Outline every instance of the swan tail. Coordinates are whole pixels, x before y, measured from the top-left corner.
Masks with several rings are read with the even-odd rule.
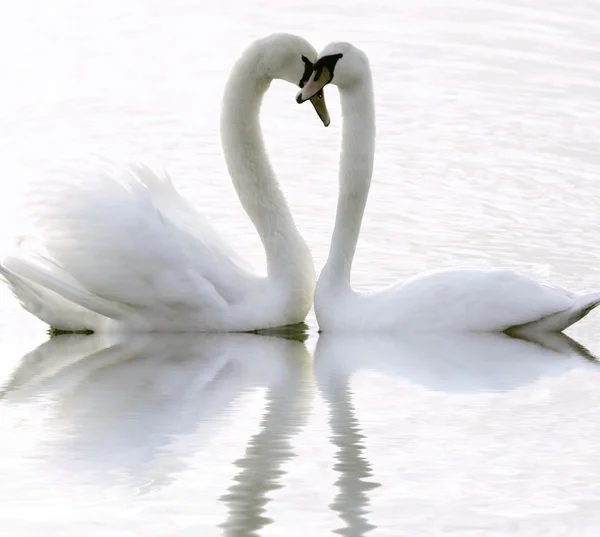
[[[4,266],[0,265],[0,276],[6,283],[9,289],[25,310],[52,327],[67,331],[74,331],[88,329],[83,324],[82,316],[77,310],[83,309],[65,300],[56,294],[41,288],[35,284],[20,277],[7,270]]]
[[[105,317],[116,319],[122,318],[124,314],[123,306],[112,303],[87,291],[71,278],[62,275],[58,268],[52,265],[44,264],[43,260],[20,255],[18,256],[7,256],[2,261],[2,274],[9,283],[13,291],[22,303],[26,299],[28,307],[25,308],[46,322],[48,315],[44,315],[45,319],[38,315],[42,297],[36,291],[36,286],[42,287],[44,291],[50,291],[80,307]],[[48,323],[57,328],[63,327]],[[71,330],[72,325],[65,328]],[[77,329],[90,328],[86,326]]]
[[[561,332],[583,318],[594,309],[600,305],[600,292],[594,292],[574,296],[575,300],[571,307],[567,309],[547,316],[539,320],[512,328],[508,331],[514,334],[521,334],[540,332]]]

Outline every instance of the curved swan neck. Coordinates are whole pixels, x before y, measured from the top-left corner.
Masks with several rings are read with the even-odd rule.
[[[372,177],[376,132],[374,102],[371,75],[369,71],[366,76],[358,83],[349,88],[340,87],[339,91],[343,118],[342,139],[339,178],[339,193],[336,217],[328,258],[319,280],[319,287],[341,289],[350,288],[350,274]]]
[[[235,64],[225,89],[221,119],[221,136],[225,159],[233,183],[241,203],[257,230],[266,252],[268,275],[275,277],[282,277],[297,284],[311,278],[314,286],[314,267],[309,249],[295,226],[292,216],[267,155],[261,130],[259,117],[262,100],[272,81],[265,71],[262,51],[256,47],[247,51]]]

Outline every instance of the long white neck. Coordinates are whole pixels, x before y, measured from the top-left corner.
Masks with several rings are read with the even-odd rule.
[[[261,60],[261,50],[250,50],[236,63],[226,86],[223,102],[221,120],[221,138],[228,170],[241,203],[256,228],[266,252],[268,274],[270,278],[282,280],[297,289],[301,288],[312,295],[315,279],[314,265],[309,249],[297,229],[284,196],[279,186],[267,155],[260,126],[259,117],[262,100],[273,79],[260,72]]]
[[[318,281],[317,292],[338,292],[350,289],[350,274],[372,176],[376,134],[374,102],[370,72],[361,81],[350,88],[339,87],[343,119],[342,144],[339,178],[339,193],[335,224],[328,258]]]

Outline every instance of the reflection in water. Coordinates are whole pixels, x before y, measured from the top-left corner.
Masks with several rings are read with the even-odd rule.
[[[5,402],[9,404],[27,403],[42,399],[51,403],[48,417],[53,435],[45,441],[59,449],[57,466],[63,466],[68,480],[79,479],[103,480],[105,485],[115,480],[126,481],[139,492],[146,493],[172,482],[174,474],[186,466],[187,454],[178,454],[171,446],[183,435],[194,434],[193,447],[197,450],[214,435],[220,417],[242,391],[275,385],[273,396],[275,400],[294,393],[290,386],[297,382],[295,373],[307,353],[304,345],[296,341],[250,334],[201,334],[155,335],[146,334],[131,336],[62,336],[52,339],[25,357],[4,390]]]
[[[96,336],[92,337],[68,334],[50,339],[21,358],[17,369],[13,371],[9,379],[2,388],[1,394],[13,392],[23,388],[30,392],[45,379],[55,374],[69,365],[79,360],[93,355],[111,345],[108,339],[102,336]]]
[[[428,334],[335,335],[322,333],[315,352],[315,366],[318,376],[325,375],[329,378],[337,376],[349,376],[359,370],[374,370],[385,374],[398,375],[435,391],[466,393],[508,391],[534,381],[543,376],[558,374],[580,365],[571,358],[578,357],[595,363],[595,358],[581,345],[564,334],[539,334],[526,340],[499,333],[432,333]]]
[[[152,528],[143,534],[164,535],[174,528],[155,525],[173,514],[197,524],[209,518],[199,535],[258,536],[271,521],[266,514],[272,492],[284,483],[286,466],[295,455],[292,438],[304,426],[312,393],[312,374],[306,347],[300,342],[251,334],[144,335],[112,340],[110,336],[58,336],[25,357],[4,390],[3,410],[14,419],[22,406],[24,415],[36,417],[32,427],[25,422],[25,434],[36,433],[36,440],[30,443],[18,430],[6,446],[4,497],[21,506],[42,504],[37,513],[53,508],[61,509],[61,522],[79,524],[82,533],[102,509],[115,508],[121,513],[109,523],[118,528],[127,513],[146,509],[134,522]],[[537,406],[527,395],[519,399],[515,390],[540,379],[596,365],[588,351],[564,335],[541,335],[535,342],[498,334],[321,335],[315,352],[314,375],[329,409],[330,440],[336,448],[337,493],[330,507],[342,522],[336,532],[349,537],[368,535],[373,528],[385,533],[387,526],[413,530],[431,508],[449,503],[452,509],[473,514],[472,524],[487,524],[480,512],[500,512],[515,506],[497,498],[510,498],[525,486],[534,509],[538,481],[551,499],[559,487],[553,485],[556,465],[583,485],[568,485],[577,492],[593,494],[577,464],[594,459],[591,428],[562,428],[561,415],[577,415],[578,407]],[[211,494],[202,477],[214,478],[236,455],[219,455],[231,446],[216,435],[230,419],[227,410],[246,391],[266,390],[266,409],[253,437],[246,428],[232,430],[236,441],[248,442],[244,455],[234,463],[238,472],[227,491],[228,484],[217,483]],[[491,392],[509,392],[495,399],[494,415],[482,429],[480,415],[461,410],[475,408]],[[384,379],[364,383],[360,380],[360,391],[350,391],[353,373],[367,369],[395,377],[393,384]],[[220,498],[227,511],[207,514],[204,506]],[[534,429],[524,446],[507,434]],[[512,409],[539,408],[519,421]],[[463,509],[472,490],[478,491],[474,507]],[[455,495],[446,497],[435,485],[441,480]],[[543,454],[538,465],[529,455],[531,445]],[[389,397],[382,404],[377,400],[384,380]],[[446,405],[457,411],[456,422],[447,421]],[[405,405],[412,411],[398,417],[394,413]],[[359,400],[364,421],[359,423],[356,408]],[[379,429],[371,443],[363,434]],[[448,447],[427,449],[438,441]],[[553,457],[563,457],[560,462],[543,463]],[[195,465],[208,465],[207,475]],[[455,523],[446,512],[444,523]],[[318,478],[308,486],[323,486]],[[134,511],[117,506],[134,504]]]
[[[315,352],[315,372],[318,383],[330,408],[330,424],[332,431],[332,441],[338,448],[336,469],[341,474],[336,484],[340,490],[331,507],[338,512],[346,527],[336,531],[343,535],[358,537],[377,527],[366,520],[369,502],[368,491],[381,485],[368,480],[372,475],[371,467],[363,453],[365,437],[361,434],[352,401],[350,383],[353,373],[365,369],[401,377],[435,391],[469,393],[509,391],[546,375],[558,374],[581,365],[579,358],[595,361],[586,349],[563,334],[547,334],[536,336],[536,341],[513,338],[503,334],[437,334],[411,335],[320,335]]]
[[[309,353],[301,343],[289,344],[289,350],[285,357],[287,366],[286,376],[269,388],[266,397],[266,413],[260,424],[260,431],[252,437],[243,457],[233,463],[241,469],[235,478],[235,482],[220,499],[229,507],[229,517],[222,525],[227,536],[236,537],[244,537],[257,536],[260,529],[273,521],[264,515],[268,493],[281,487],[280,481],[285,474],[281,469],[281,465],[295,456],[291,444],[291,437],[299,432],[304,425],[309,412],[309,399],[312,393],[311,386],[312,379],[306,373],[312,373]]]
[[[339,514],[341,519],[346,523],[346,527],[335,531],[339,534],[350,537],[360,537],[376,527],[368,523],[365,517],[368,510],[368,491],[381,485],[364,480],[372,476],[371,467],[369,463],[363,455],[364,448],[363,441],[364,437],[360,432],[358,420],[354,415],[354,410],[348,376],[329,375],[318,379],[320,388],[329,406],[331,434],[331,441],[338,449],[336,456],[338,462],[334,465],[334,469],[341,474],[335,484],[340,490],[330,507]]]

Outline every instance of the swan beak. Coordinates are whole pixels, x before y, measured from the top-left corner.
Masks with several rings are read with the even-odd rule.
[[[327,68],[324,68],[319,71],[319,76],[317,76],[317,72],[314,70],[309,79],[297,95],[296,98],[297,103],[302,103],[308,100],[310,100],[317,113],[326,127],[330,124],[330,117],[325,103],[323,89],[326,84],[331,80]]]
[[[296,100],[298,103],[302,103],[316,96],[320,92],[321,92],[326,84],[331,81],[331,77],[327,67],[322,67],[322,68],[312,73],[309,79],[297,95]]]
[[[325,127],[328,127],[330,123],[330,118],[328,110],[325,102],[323,90],[321,88],[315,95],[310,98],[310,100],[317,114]]]

